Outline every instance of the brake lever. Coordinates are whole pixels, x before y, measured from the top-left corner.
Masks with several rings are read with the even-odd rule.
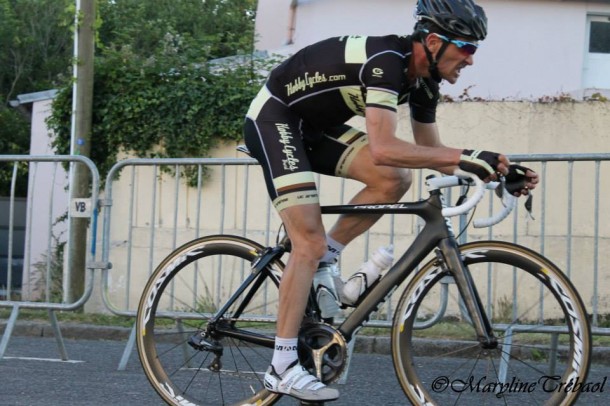
[[[536,220],[535,219],[532,213],[533,209],[533,195],[530,189],[525,202],[524,206],[529,216],[532,220]],[[503,176],[499,178],[500,184],[494,191],[497,197],[498,196],[503,203],[502,199],[505,192],[508,192],[505,187],[505,179]]]
[[[532,220],[536,220],[535,219],[532,213],[533,207],[533,195],[531,189],[528,194],[528,196],[524,204],[524,206],[529,215]]]

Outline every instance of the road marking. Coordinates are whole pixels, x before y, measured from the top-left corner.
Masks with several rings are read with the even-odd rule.
[[[72,360],[50,359],[46,358],[28,357],[6,357],[6,356],[1,359],[27,360],[25,361],[42,361],[51,362],[72,363],[84,363],[85,361],[76,360]]]

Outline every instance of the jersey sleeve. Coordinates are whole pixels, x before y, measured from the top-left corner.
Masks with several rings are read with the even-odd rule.
[[[404,74],[403,69],[403,60],[400,54],[392,51],[386,51],[370,59],[363,67],[361,75],[361,79],[366,89],[366,106],[387,109],[393,111],[397,111],[399,93],[401,88]]]
[[[411,117],[416,121],[424,123],[434,123],[436,120],[436,109],[440,95],[439,90],[439,84],[433,80],[420,78],[414,89],[410,92],[409,99],[409,104],[411,112]]]

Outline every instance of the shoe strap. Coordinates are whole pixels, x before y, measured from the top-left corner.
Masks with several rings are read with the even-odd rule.
[[[316,377],[307,372],[301,365],[297,365],[287,372],[286,376],[282,380],[282,384],[285,385],[288,390],[292,389],[293,387],[300,390],[305,389],[317,390],[323,388],[325,385],[319,381]]]

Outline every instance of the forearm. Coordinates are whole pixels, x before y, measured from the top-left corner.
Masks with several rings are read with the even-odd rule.
[[[461,150],[442,146],[437,143],[435,133],[435,125],[422,124],[423,127],[414,127],[415,143],[406,142],[396,137],[396,120],[395,113],[386,110],[373,108],[367,110],[367,131],[369,135],[369,146],[375,164],[380,165],[413,168],[430,168],[434,169],[450,167],[459,164]]]
[[[375,164],[380,165],[403,167],[416,169],[427,168],[439,170],[445,172],[442,168],[447,168],[448,171],[459,163],[461,150],[452,148],[442,147],[432,147],[414,144],[394,138],[393,140],[389,139],[384,142],[380,145],[372,148],[371,152]]]
[[[442,148],[446,147],[441,140],[436,123],[423,123],[410,119],[415,141],[419,145],[423,145],[431,147]],[[450,165],[433,168],[445,174],[453,174],[455,169],[457,168],[457,164]]]

